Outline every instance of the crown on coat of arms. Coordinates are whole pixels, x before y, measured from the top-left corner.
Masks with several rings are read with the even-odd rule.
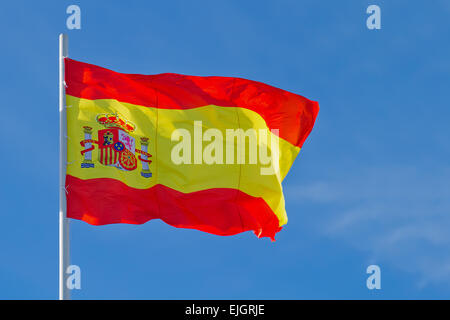
[[[101,114],[97,115],[96,120],[98,123],[103,125],[107,128],[119,128],[124,130],[129,133],[133,132],[136,128],[135,124],[127,120],[124,120],[121,116],[116,113],[111,113],[109,114]]]

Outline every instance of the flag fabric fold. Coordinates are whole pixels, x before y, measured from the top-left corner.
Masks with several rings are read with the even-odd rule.
[[[65,58],[68,149],[68,163],[66,179],[67,199],[67,216],[95,225],[118,223],[141,224],[153,219],[160,219],[172,226],[195,229],[219,235],[231,235],[252,230],[259,237],[273,237],[287,221],[281,183],[312,129],[319,110],[318,103],[292,93],[255,81],[229,77],[204,77],[175,74],[144,75],[119,73],[93,65]]]

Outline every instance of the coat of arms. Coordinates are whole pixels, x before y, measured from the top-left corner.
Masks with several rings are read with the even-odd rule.
[[[94,168],[94,163],[92,157],[92,152],[94,149],[94,144],[98,144],[98,160],[100,164],[107,166],[112,166],[118,169],[128,171],[132,171],[136,169],[138,165],[138,159],[142,164],[142,168],[141,175],[147,178],[153,176],[148,167],[152,161],[148,159],[152,156],[148,152],[148,138],[144,137],[140,138],[141,149],[136,149],[136,140],[132,135],[136,128],[133,123],[114,113],[115,114],[101,114],[97,115],[96,120],[99,124],[103,125],[105,129],[98,130],[98,140],[92,140],[92,128],[87,126],[83,126],[84,132],[84,139],[80,143],[84,149],[80,153],[85,157],[80,167],[85,168]]]

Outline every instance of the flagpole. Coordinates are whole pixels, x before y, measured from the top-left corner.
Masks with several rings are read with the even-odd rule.
[[[69,237],[69,221],[66,212],[66,195],[65,180],[67,160],[67,140],[65,94],[65,79],[64,58],[68,56],[68,36],[65,34],[60,34],[59,37],[59,119],[60,121],[59,126],[60,130],[59,139],[59,148],[60,152],[59,157],[59,300],[65,300],[70,299],[70,292],[66,283],[67,276],[66,271],[70,263],[69,248],[70,248]]]

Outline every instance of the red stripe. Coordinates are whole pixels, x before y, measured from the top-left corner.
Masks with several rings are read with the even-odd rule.
[[[319,110],[318,103],[298,95],[258,82],[239,78],[225,77],[201,77],[169,73],[153,75],[125,74],[116,72],[97,66],[65,58],[65,78],[67,86],[66,93],[73,96],[92,100],[99,99],[115,99],[122,102],[150,107],[169,109],[187,109],[210,105],[247,108],[260,114],[270,129],[279,129],[279,136],[294,145],[301,147],[312,129]]]
[[[105,165],[108,165],[107,160],[107,148],[101,148],[101,157],[102,161],[101,163]]]
[[[258,237],[269,237],[273,240],[276,233],[281,230],[277,217],[266,203],[260,198],[253,197],[234,189],[218,188],[189,193],[182,193],[162,185],[157,185],[148,189],[134,189],[117,180],[106,178],[83,180],[67,174],[66,180],[67,196],[67,217],[82,220],[93,225],[100,225],[116,223],[142,224],[153,219],[160,219],[174,227],[195,229],[218,235],[233,235],[246,231],[253,230]]]
[[[105,148],[101,148],[100,151],[101,149],[100,158],[101,160],[99,161],[103,164],[105,164],[104,156]]]

